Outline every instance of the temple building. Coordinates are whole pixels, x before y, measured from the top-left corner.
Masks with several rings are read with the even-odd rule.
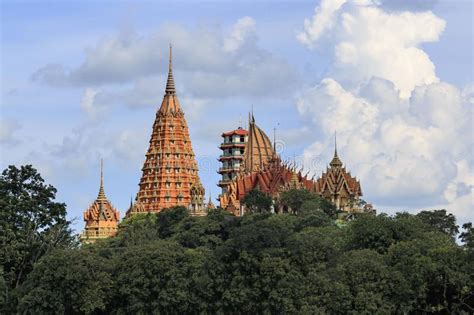
[[[209,198],[208,202],[206,206],[208,212],[209,211],[215,209],[216,209],[215,205],[213,204],[211,196],[209,196]]]
[[[360,208],[359,201],[362,193],[359,181],[347,172],[338,156],[336,145],[334,156],[327,169],[317,180],[310,179],[294,166],[282,161],[273,148],[268,137],[256,124],[253,114],[250,118],[248,137],[248,141],[244,151],[244,164],[240,171],[236,174],[236,178],[227,184],[226,191],[221,194],[219,199],[221,207],[236,215],[243,215],[246,211],[245,207],[241,202],[246,195],[253,189],[257,189],[272,197],[276,202],[280,193],[292,189],[306,189],[332,202],[339,211],[350,213],[372,211],[371,206]],[[273,212],[279,213],[292,211],[275,202]]]
[[[222,135],[223,141],[219,147],[222,151],[219,161],[221,162],[221,166],[217,172],[222,176],[218,184],[218,186],[222,188],[222,193],[226,192],[229,184],[236,178],[238,173],[243,165],[244,153],[248,136],[248,132],[240,126],[238,129],[223,133]]]
[[[80,236],[81,243],[92,243],[99,239],[107,238],[113,236],[117,233],[117,228],[120,217],[120,213],[116,210],[107,198],[105,194],[103,180],[103,164],[101,160],[101,165],[100,186],[98,195],[96,199],[83,214],[85,225],[85,229]]]
[[[200,181],[196,159],[192,147],[186,120],[178,99],[175,86],[172,65],[172,49],[170,45],[168,77],[164,97],[160,107],[156,114],[148,149],[142,171],[142,175],[139,185],[139,191],[134,202],[128,210],[126,215],[129,216],[137,213],[158,212],[165,208],[176,206],[184,206],[188,208],[192,215],[201,216],[207,214],[204,199],[205,191]]]
[[[334,156],[327,169],[315,183],[315,190],[320,196],[325,198],[335,204],[337,209],[348,212],[350,212],[357,208],[357,204],[362,194],[360,183],[357,179],[351,176],[350,172],[347,172],[337,154],[337,147],[335,143]]]

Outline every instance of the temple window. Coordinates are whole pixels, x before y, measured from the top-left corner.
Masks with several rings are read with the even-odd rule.
[[[170,188],[171,187],[171,183],[170,182],[166,182],[165,184],[166,188]]]
[[[166,196],[165,199],[166,202],[169,202],[170,201],[170,197],[168,196]]]

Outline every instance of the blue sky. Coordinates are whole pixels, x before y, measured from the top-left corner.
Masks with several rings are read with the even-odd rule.
[[[218,196],[217,158],[221,132],[237,127],[241,116],[245,126],[248,111],[253,106],[257,121],[271,136],[273,127],[278,125],[277,137],[282,144],[282,157],[295,159],[313,174],[318,174],[326,167],[332,152],[332,135],[337,129],[340,155],[349,170],[361,180],[365,199],[374,203],[377,208],[388,212],[446,207],[464,221],[473,220],[473,142],[472,111],[474,95],[473,72],[473,1],[326,0],[320,1],[179,1],[175,2],[147,1],[1,1],[1,165],[32,163],[58,191],[58,199],[67,203],[70,218],[77,218],[75,228],[82,229],[82,212],[94,199],[98,191],[100,158],[104,157],[106,195],[123,214],[136,191],[155,113],[163,95],[168,43],[173,42],[176,84],[189,126],[194,148],[200,163],[200,175],[206,190]]]

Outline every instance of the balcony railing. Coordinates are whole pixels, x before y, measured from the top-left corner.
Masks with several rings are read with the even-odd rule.
[[[229,166],[225,167],[221,167],[219,168],[219,172],[228,171],[236,171],[240,170],[240,166]]]
[[[243,157],[244,155],[244,153],[236,152],[234,153],[224,153],[219,156],[221,157]]]

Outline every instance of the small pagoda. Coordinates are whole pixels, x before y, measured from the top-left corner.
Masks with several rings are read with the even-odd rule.
[[[105,194],[103,180],[103,162],[101,161],[100,187],[98,195],[96,199],[83,214],[85,224],[85,228],[80,237],[81,243],[92,243],[99,239],[102,239],[114,236],[117,232],[117,228],[120,218],[120,214],[113,206],[107,198]]]
[[[142,168],[142,175],[139,185],[139,190],[134,202],[127,211],[127,216],[139,213],[159,212],[163,209],[178,206],[184,206],[190,210],[191,215],[201,216],[207,213],[204,201],[205,191],[201,183],[198,173],[198,169],[189,134],[187,123],[177,95],[174,81],[172,63],[172,49],[170,45],[168,75],[164,97],[155,119],[145,161]]]
[[[360,182],[347,171],[339,157],[337,151],[336,136],[335,138],[334,156],[327,169],[317,180],[315,184],[315,191],[322,197],[330,201],[335,205],[337,209],[347,212],[358,212],[364,209],[359,209],[358,204],[362,195],[362,192]]]

